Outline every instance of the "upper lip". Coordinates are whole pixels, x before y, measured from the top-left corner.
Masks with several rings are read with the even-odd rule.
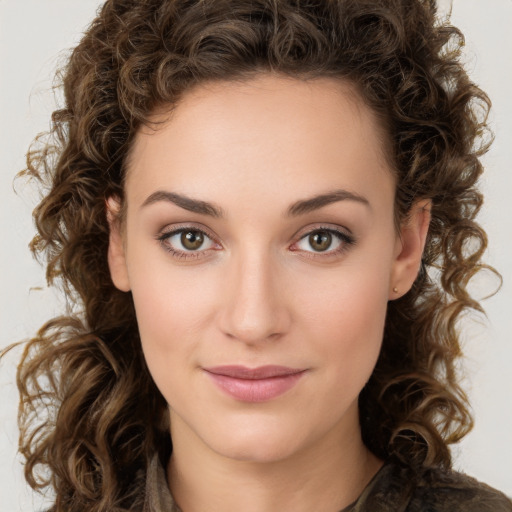
[[[225,376],[233,378],[252,380],[263,379],[288,376],[300,373],[306,370],[275,365],[269,365],[252,368],[239,365],[225,365],[223,366],[208,367],[203,370],[212,374]]]

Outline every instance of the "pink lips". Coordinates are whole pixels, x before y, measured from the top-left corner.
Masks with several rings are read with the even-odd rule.
[[[217,386],[223,391],[234,398],[241,401],[248,402],[262,402],[270,400],[283,394],[294,386],[304,373],[305,369],[296,369],[287,367],[270,365],[251,369],[243,366],[220,366],[203,369]]]

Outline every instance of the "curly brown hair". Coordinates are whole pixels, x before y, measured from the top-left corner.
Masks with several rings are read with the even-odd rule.
[[[470,81],[459,60],[463,37],[459,30],[438,19],[435,0],[107,0],[60,72],[66,105],[54,112],[52,130],[29,150],[26,174],[40,179],[47,192],[34,212],[38,234],[31,243],[34,254],[46,262],[48,282],[62,287],[71,307],[67,315],[49,321],[27,345],[17,373],[20,393],[20,450],[26,460],[25,475],[33,489],[53,488],[56,497],[52,511],[119,511],[129,509],[138,490],[137,475],[154,452],[170,454],[171,443],[166,424],[167,404],[153,382],[144,362],[131,295],[117,290],[111,280],[107,260],[109,229],[105,213],[105,199],[114,195],[122,199],[125,164],[135,135],[159,105],[174,106],[192,86],[206,82],[246,79],[267,71],[301,79],[330,77],[352,82],[387,130],[391,142],[389,150],[397,180],[395,212],[397,224],[403,221],[418,197],[432,200],[432,218],[420,272],[411,290],[400,299],[389,303],[382,350],[372,377],[359,397],[360,415],[364,443],[380,458],[415,467],[451,466],[449,444],[460,440],[473,426],[465,396],[458,382],[456,364],[460,351],[457,322],[466,311],[482,309],[466,290],[469,280],[485,266],[480,260],[487,244],[485,232],[474,220],[483,201],[476,187],[482,168],[479,158],[487,149],[486,120],[490,103],[487,95]]]

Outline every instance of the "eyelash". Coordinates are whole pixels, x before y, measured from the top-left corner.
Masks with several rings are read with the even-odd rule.
[[[206,237],[214,244],[220,245],[215,241],[214,237],[205,230],[194,226],[183,226],[160,234],[156,237],[164,249],[168,252],[175,258],[179,260],[195,260],[206,256],[204,252],[217,249],[209,249],[184,251],[175,249],[168,242],[169,239],[177,235],[189,232],[199,233]],[[313,234],[323,232],[329,233],[339,240],[340,246],[334,250],[328,250],[324,252],[318,251],[301,251],[309,258],[320,258],[335,257],[341,255],[357,242],[353,236],[332,227],[320,226],[307,232],[300,237],[298,241],[293,243],[292,247]],[[290,249],[294,252],[298,252],[298,249]]]
[[[210,249],[194,251],[183,251],[175,249],[168,242],[168,240],[177,235],[189,232],[200,233],[215,244],[216,244],[214,237],[205,230],[195,226],[181,226],[174,229],[162,233],[157,236],[157,239],[165,250],[171,254],[175,258],[179,260],[191,260],[198,259],[204,256],[205,251],[210,250],[218,250],[216,249]]]
[[[356,243],[356,239],[351,235],[336,228],[325,226],[319,226],[307,232],[300,237],[298,241],[292,245],[296,245],[301,241],[306,239],[313,234],[323,232],[328,233],[339,240],[340,246],[334,250],[328,250],[324,252],[320,251],[303,251],[305,257],[310,258],[323,258],[336,257],[341,255],[347,251],[352,246]],[[296,248],[291,250],[296,251]]]

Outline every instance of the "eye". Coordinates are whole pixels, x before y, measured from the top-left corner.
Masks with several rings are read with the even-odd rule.
[[[181,228],[166,232],[158,236],[158,239],[164,248],[176,257],[181,259],[192,258],[196,258],[208,250],[218,248],[218,244],[202,230],[195,228],[189,227],[187,228]]]
[[[341,244],[340,240],[335,238],[331,232],[327,231],[316,231],[304,237],[299,243],[299,247],[303,250],[308,250],[308,248],[303,246],[307,245],[312,248],[316,252],[324,252],[330,249],[335,249]],[[303,243],[301,248],[301,242]]]
[[[331,255],[340,253],[354,243],[353,237],[340,231],[330,228],[320,228],[307,233],[296,243],[292,249],[313,253],[323,253]]]

